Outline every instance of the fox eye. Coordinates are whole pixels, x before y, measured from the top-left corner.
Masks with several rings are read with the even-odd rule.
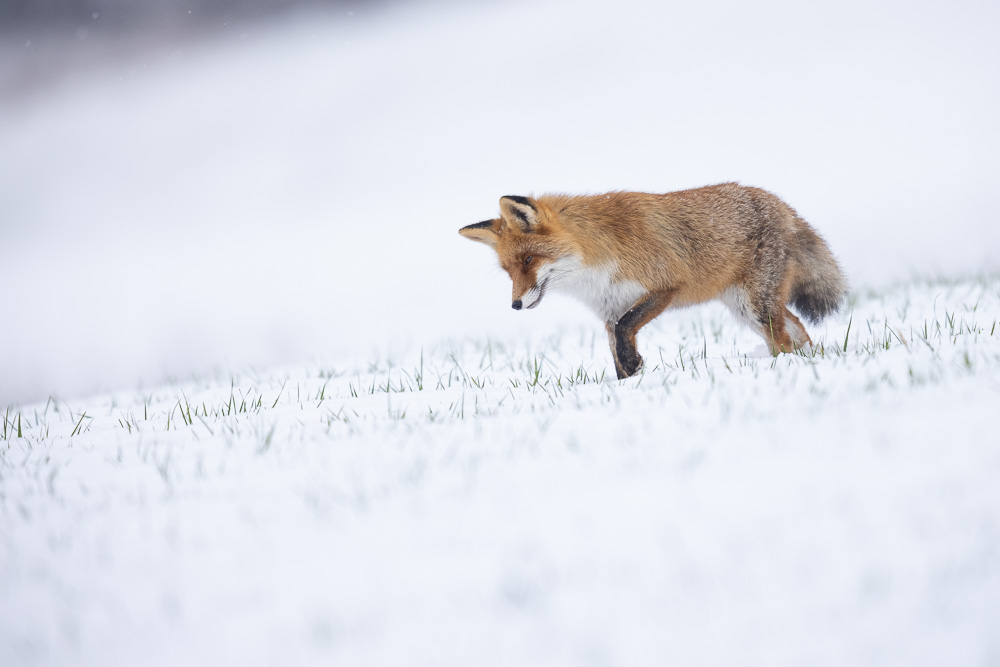
[[[529,255],[527,256],[526,256],[524,260],[524,264],[527,266],[528,265],[532,262],[533,258],[533,256]]]

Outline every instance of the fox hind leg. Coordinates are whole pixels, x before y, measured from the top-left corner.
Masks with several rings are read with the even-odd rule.
[[[764,339],[771,353],[790,352],[808,342],[809,338],[798,319],[783,306],[778,305],[763,292],[753,293],[742,285],[728,287],[720,297],[737,319],[749,327]]]
[[[785,313],[780,311],[776,312],[770,311],[760,319],[761,332],[772,355],[776,355],[782,352],[791,352],[796,349],[796,345],[786,326]]]
[[[811,340],[800,320],[785,307],[784,309],[785,327],[796,349],[812,344]]]

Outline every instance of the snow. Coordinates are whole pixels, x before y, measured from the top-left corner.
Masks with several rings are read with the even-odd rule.
[[[996,7],[848,3],[812,8],[778,2],[687,6],[541,2],[488,5],[412,5],[347,19],[305,14],[225,43],[206,43],[107,67],[28,95],[5,95],[0,116],[0,281],[5,293],[0,350],[0,665],[395,664],[982,665],[1000,663],[1000,449],[994,419],[1000,385],[1000,230],[994,186],[999,151]],[[671,190],[731,180],[764,187],[785,198],[826,237],[852,282],[851,300],[839,315],[810,330],[816,354],[772,357],[719,303],[668,313],[639,333],[644,375],[616,382],[602,326],[584,306],[554,294],[529,313],[509,309],[510,285],[489,251],[458,237],[458,227],[495,215],[498,196],[552,191]]]
[[[356,360],[345,365],[292,367],[27,407],[8,420],[1,453],[0,650],[19,664],[465,664],[964,665],[992,664],[1000,655],[994,620],[1000,615],[1000,457],[994,417],[1000,386],[1000,281],[994,280],[917,284],[858,297],[847,311],[811,332],[822,345],[806,356],[750,356],[758,341],[719,305],[686,310],[650,325],[639,338],[647,369],[637,378],[616,382],[598,323],[523,337],[455,340],[393,359]]]

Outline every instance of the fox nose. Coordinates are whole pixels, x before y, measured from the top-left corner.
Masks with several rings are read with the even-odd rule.
[[[514,310],[518,310],[522,309],[522,301],[519,299],[512,302],[512,307]]]

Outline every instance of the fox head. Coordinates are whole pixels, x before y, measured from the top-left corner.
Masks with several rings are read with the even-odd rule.
[[[557,267],[559,260],[571,252],[564,243],[560,242],[554,228],[554,214],[540,202],[523,196],[505,196],[500,198],[501,217],[469,225],[460,229],[459,233],[466,238],[486,244],[497,252],[501,268],[508,273],[513,283],[512,298],[512,307],[517,310],[534,308],[539,304],[553,278],[558,274]]]

